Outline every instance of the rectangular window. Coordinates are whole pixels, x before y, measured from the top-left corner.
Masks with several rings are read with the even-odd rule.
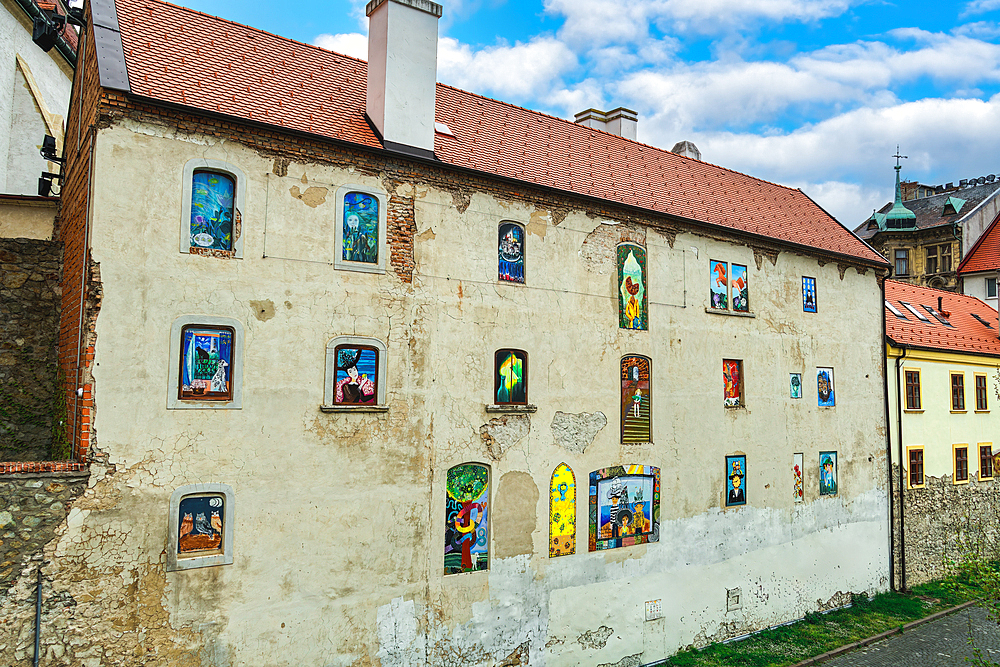
[[[997,278],[986,278],[986,298],[997,298]]]
[[[909,484],[910,488],[916,488],[923,487],[924,483],[924,473],[923,448],[908,448],[909,468]]]
[[[728,310],[741,313],[749,313],[749,275],[748,266],[724,261],[710,260],[710,308],[714,310]]]
[[[939,246],[940,269],[940,273],[951,272],[951,244],[947,244]]]
[[[803,276],[802,281],[803,307],[803,312],[817,313],[816,278]]]
[[[926,273],[933,274],[938,272],[938,267],[937,246],[928,246],[926,249]]]
[[[968,446],[956,446],[954,448],[954,483],[968,482]]]
[[[980,468],[979,479],[991,479],[993,476],[993,461],[992,448],[990,444],[979,445],[980,463]]]
[[[176,397],[180,400],[207,401],[231,401],[233,397],[233,388],[232,377],[234,328],[224,326],[204,326],[191,324],[184,326],[181,330],[179,381]]]
[[[724,403],[725,407],[740,407],[744,404],[743,397],[743,383],[742,360],[723,360],[724,382]]]
[[[987,379],[985,375],[976,375],[975,378],[976,402],[976,411],[988,411],[988,400]]]
[[[921,410],[920,380],[920,375],[919,371],[911,371],[907,370],[905,373],[906,399],[906,410]]]
[[[905,276],[909,274],[909,251],[906,249],[897,249],[894,251],[895,267],[895,274],[898,276]]]
[[[951,374],[952,408],[953,411],[965,411],[964,382],[964,374],[954,373]]]

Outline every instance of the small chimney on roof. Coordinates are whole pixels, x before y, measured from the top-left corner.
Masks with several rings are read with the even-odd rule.
[[[429,0],[370,0],[365,10],[370,22],[366,111],[370,120],[380,134],[386,148],[428,154],[434,150],[438,21],[442,14],[442,6]]]
[[[700,151],[694,143],[686,140],[676,143],[670,152],[698,160],[702,160],[702,155]]]
[[[637,112],[620,107],[613,110],[606,112],[591,108],[575,114],[575,123],[614,134],[628,139],[635,140],[637,136]]]

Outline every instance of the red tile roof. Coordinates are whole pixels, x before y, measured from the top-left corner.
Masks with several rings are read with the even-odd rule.
[[[445,163],[720,226],[856,258],[869,263],[887,264],[885,260],[801,192],[591,128],[438,84],[436,119],[447,124],[456,136],[435,135],[435,155]],[[366,62],[157,0],[115,0],[132,94],[377,148],[382,145],[365,120]]]
[[[1000,215],[998,215],[973,246],[959,265],[957,270],[960,275],[985,271],[995,271],[1000,269]]]
[[[975,297],[890,280],[885,281],[886,300],[907,319],[900,319],[886,307],[885,312],[887,336],[893,344],[962,353],[1000,355],[1000,336],[997,311]],[[948,327],[937,320],[923,305],[938,311],[938,297],[942,297],[942,311],[951,313],[946,319],[952,326]],[[930,322],[923,322],[913,315],[901,302],[909,303]],[[990,328],[975,318],[974,313],[990,324]]]

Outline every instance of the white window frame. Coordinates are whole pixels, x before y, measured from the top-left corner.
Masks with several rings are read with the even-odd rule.
[[[339,336],[330,340],[327,344],[326,349],[324,393],[323,403],[321,409],[326,412],[384,412],[388,410],[385,397],[387,377],[387,351],[386,346],[381,340],[374,338],[351,336]],[[378,370],[378,381],[376,385],[376,401],[374,405],[337,404],[334,400],[336,381],[336,348],[343,345],[358,345],[375,347],[379,351]]]
[[[997,298],[997,277],[985,277],[985,283],[986,281],[985,290],[986,298]],[[992,287],[992,295],[991,293],[991,285]]]
[[[234,197],[233,248],[231,258],[244,258],[244,240],[246,231],[244,227],[245,197],[247,179],[243,171],[237,166],[229,162],[206,158],[194,158],[186,163],[183,170],[180,252],[184,254],[200,254],[191,252],[190,231],[193,175],[196,170],[204,170],[220,172],[230,176],[235,180]],[[218,253],[208,255],[219,257]],[[237,212],[239,221],[237,225]]]
[[[170,331],[167,409],[242,409],[243,366],[244,350],[244,332],[242,324],[233,318],[203,315],[184,315],[174,320]],[[233,351],[233,359],[230,368],[230,378],[233,385],[232,399],[228,401],[201,401],[178,398],[178,390],[180,375],[181,336],[183,328],[188,325],[224,326],[232,328],[234,332]]]
[[[218,483],[200,483],[181,486],[171,494],[168,520],[167,553],[166,571],[178,571],[220,565],[229,565],[233,563],[233,548],[234,492],[231,486]],[[224,518],[222,548],[222,553],[200,556],[194,555],[188,556],[177,554],[179,525],[180,521],[179,510],[181,501],[187,496],[222,495],[224,499]]]
[[[338,270],[345,270],[369,273],[385,273],[387,262],[388,249],[387,210],[388,199],[386,192],[374,187],[355,184],[348,184],[337,188],[335,200],[336,204],[335,243],[334,268]],[[343,251],[344,197],[351,192],[360,192],[375,197],[379,203],[379,237],[378,262],[373,264],[343,260]]]

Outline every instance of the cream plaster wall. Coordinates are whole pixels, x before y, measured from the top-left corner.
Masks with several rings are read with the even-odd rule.
[[[52,240],[54,222],[58,203],[45,201],[21,201],[0,199],[0,238],[24,238],[44,240]]]
[[[882,296],[874,275],[784,251],[771,260],[740,245],[685,233],[676,238],[573,211],[556,225],[548,212],[478,193],[460,215],[450,193],[417,183],[401,185],[394,194],[416,199],[415,279],[333,270],[334,191],[346,182],[381,187],[380,179],[351,169],[291,164],[285,177],[274,176],[272,162],[240,145],[123,122],[101,132],[97,140],[91,239],[104,290],[95,356],[96,444],[112,467],[98,470],[52,551],[53,588],[74,597],[89,626],[69,652],[93,651],[101,664],[117,664],[140,647],[168,662],[208,665],[273,664],[493,665],[522,650],[533,665],[638,664],[665,657],[680,647],[733,636],[849,600],[848,593],[887,588],[888,550],[881,330]],[[166,410],[170,323],[189,313],[237,318],[245,328],[243,410]],[[245,259],[228,260],[177,253],[184,165],[193,156],[231,161],[246,173]],[[631,462],[661,467],[660,542],[588,554],[588,473],[606,466]],[[203,482],[229,483],[236,493],[234,565],[164,573],[168,503],[176,486]],[[443,577],[445,478],[448,467],[470,460],[492,465],[491,571]],[[322,414],[326,341],[341,335],[377,337],[388,345],[387,414]],[[493,351],[509,345],[529,352],[530,430],[493,459],[480,436],[491,400]],[[644,237],[649,256],[650,330],[633,333],[617,329],[614,244],[620,233]],[[653,444],[623,446],[619,438],[619,358],[629,352],[652,357]],[[553,468],[563,460],[572,465],[578,484],[577,554],[548,559],[548,483]],[[706,313],[710,257],[749,265],[752,319]],[[496,229],[500,219],[527,224],[527,286],[496,284]],[[556,413],[605,413],[608,423],[589,446],[569,450],[556,445],[550,426]],[[724,455],[748,455],[747,506],[724,511]],[[723,408],[722,358],[744,359],[746,408]],[[838,450],[840,496],[818,497],[818,451]],[[834,366],[837,408],[816,407],[815,367]],[[793,503],[791,463],[794,452],[805,453],[805,503]],[[801,312],[801,275],[817,278],[819,314]],[[744,609],[726,613],[726,587],[743,588]],[[644,601],[663,599],[664,619],[643,622]],[[803,372],[804,398],[789,399],[789,372]],[[518,526],[531,539],[509,540],[496,526]],[[136,591],[118,607],[121,589]]]
[[[969,274],[963,274],[962,279],[962,293],[978,298],[995,310],[997,309],[998,301],[996,296],[990,297],[987,296],[987,286],[986,281],[991,278],[996,281],[997,276],[997,272],[984,272]]]

